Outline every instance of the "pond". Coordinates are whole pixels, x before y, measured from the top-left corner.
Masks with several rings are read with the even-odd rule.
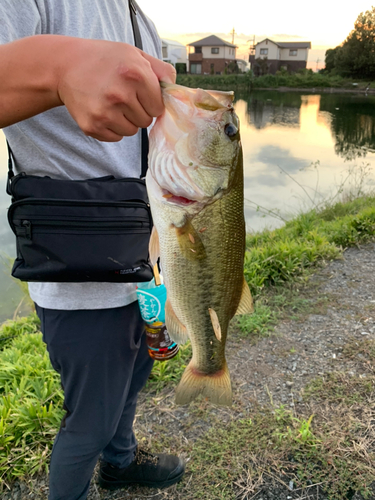
[[[327,93],[322,94],[268,91],[256,91],[249,94],[237,95],[235,106],[241,125],[241,135],[244,153],[245,197],[245,214],[248,232],[281,226],[283,221],[335,197],[344,189],[355,191],[363,187],[370,190],[375,181],[375,96]],[[9,277],[9,257],[14,257],[15,252],[14,237],[8,226],[5,209],[9,206],[9,198],[5,191],[7,159],[4,135],[0,132],[0,240],[0,322],[12,316],[23,296],[22,289]]]

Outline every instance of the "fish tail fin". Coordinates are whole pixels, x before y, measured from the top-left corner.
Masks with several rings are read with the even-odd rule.
[[[213,374],[204,374],[198,371],[194,366],[191,360],[183,374],[180,382],[176,390],[176,404],[181,405],[188,404],[200,395],[208,399],[211,403],[224,406],[231,406],[232,402],[232,391],[229,371],[226,362],[221,370]]]

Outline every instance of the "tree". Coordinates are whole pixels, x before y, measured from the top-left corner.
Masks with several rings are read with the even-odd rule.
[[[236,61],[231,61],[228,65],[228,74],[236,74],[240,73],[240,71],[239,66],[238,66]]]
[[[335,59],[338,52],[341,48],[340,46],[335,47],[337,48],[332,49],[328,49],[325,54],[325,70],[328,72],[332,72],[335,68]]]
[[[269,66],[268,59],[267,57],[263,58],[258,57],[260,58],[255,59],[254,64],[254,74],[257,76],[261,76],[269,73]]]
[[[358,16],[353,29],[341,46],[331,49],[326,52],[326,70],[333,71],[344,76],[349,76],[357,78],[371,78],[375,77],[375,6]]]

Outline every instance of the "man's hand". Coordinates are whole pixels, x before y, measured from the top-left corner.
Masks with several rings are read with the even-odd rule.
[[[164,109],[159,81],[175,83],[175,71],[173,66],[157,59],[128,44],[103,41],[73,39],[72,48],[66,62],[61,67],[57,89],[59,97],[84,133],[101,141],[119,141],[124,136],[134,135],[141,128],[149,127],[154,117],[161,115]]]
[[[0,69],[3,76],[0,80],[0,127],[7,126],[58,106],[65,105],[71,115],[85,134],[99,140],[112,142],[121,140],[123,136],[134,135],[140,127],[148,127],[154,118],[162,114],[164,108],[159,81],[174,83],[176,74],[173,66],[157,59],[130,45],[123,43],[98,40],[91,40],[55,35],[38,35],[28,37],[0,46]]]

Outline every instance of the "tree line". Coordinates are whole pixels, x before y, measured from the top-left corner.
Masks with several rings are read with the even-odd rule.
[[[325,72],[346,77],[361,78],[363,79],[368,78],[370,79],[375,77],[375,6],[369,10],[359,14],[352,30],[344,42],[340,45],[332,49],[327,49],[325,57]]]

